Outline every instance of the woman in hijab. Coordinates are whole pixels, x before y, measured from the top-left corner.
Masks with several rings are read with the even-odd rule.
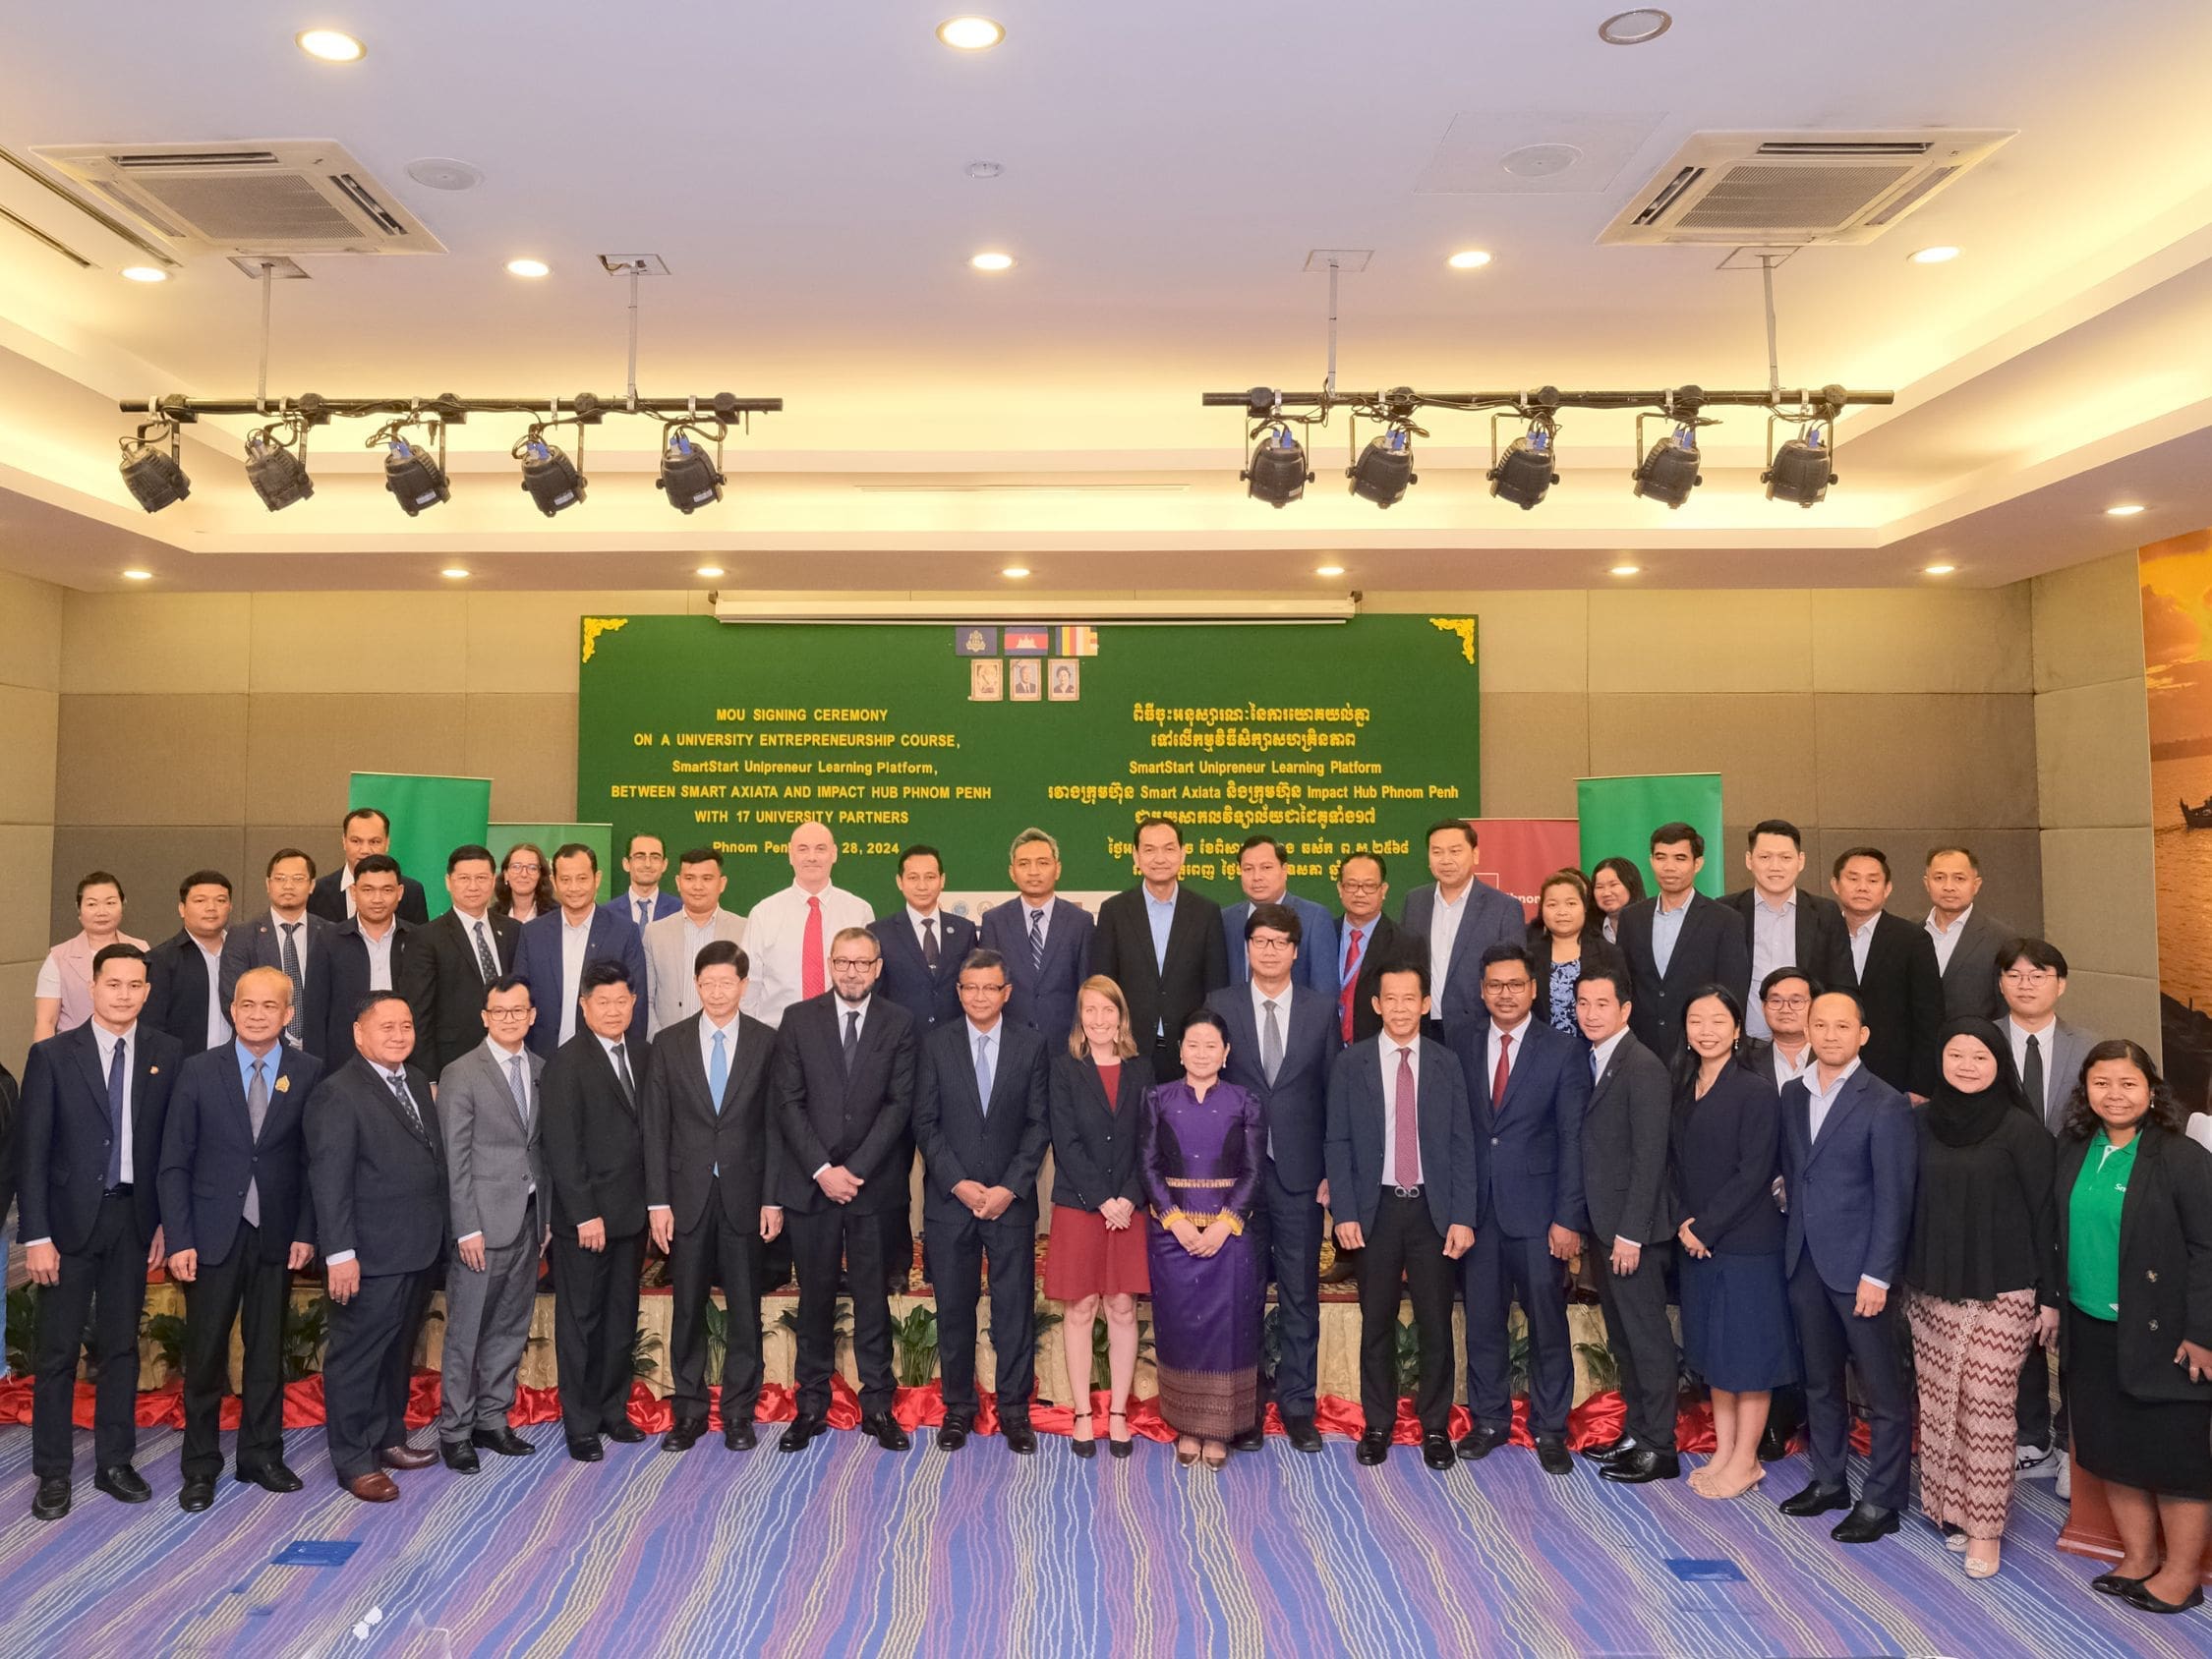
[[[2018,1081],[2006,1038],[1988,1020],[1961,1017],[1942,1028],[1940,1083],[1918,1116],[1920,1171],[1906,1277],[1919,1403],[1922,1505],[1974,1579],[1995,1576],[2014,1478],[2015,1402],[2018,1371],[2033,1342],[2050,1342],[2058,1320],[2052,1271],[2054,1144]]]

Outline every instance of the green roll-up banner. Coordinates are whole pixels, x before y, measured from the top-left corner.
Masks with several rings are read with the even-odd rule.
[[[408,876],[423,883],[430,916],[436,917],[450,906],[444,883],[445,859],[455,846],[487,842],[492,779],[355,772],[350,778],[348,805],[376,807],[388,817],[391,827],[390,852]]]
[[[1605,857],[1622,856],[1647,871],[1651,831],[1662,824],[1679,821],[1695,827],[1707,841],[1706,861],[1696,880],[1696,889],[1714,898],[1724,895],[1726,871],[1722,855],[1722,775],[1715,772],[1580,778],[1577,783],[1581,864],[1586,872]]]
[[[575,842],[590,846],[597,856],[601,877],[599,896],[602,901],[611,897],[615,887],[627,884],[612,855],[612,827],[611,823],[589,824],[500,823],[490,825],[488,844],[503,867],[507,854],[518,841],[537,845],[546,855],[549,878],[553,857],[559,846]]]

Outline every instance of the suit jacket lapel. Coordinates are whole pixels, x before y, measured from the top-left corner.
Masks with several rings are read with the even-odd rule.
[[[107,1080],[100,1063],[99,1045],[88,1020],[85,1025],[75,1028],[84,1034],[77,1044],[82,1067],[92,1088],[92,1099],[104,1117],[107,1101]]]
[[[1858,1108],[1868,1074],[1862,1061],[1860,1068],[1842,1086],[1823,1120],[1818,1135],[1812,1135],[1810,1109],[1810,1083],[1808,1087],[1807,1132],[1810,1138],[1807,1163],[1815,1161],[1834,1140],[1839,1127]]]

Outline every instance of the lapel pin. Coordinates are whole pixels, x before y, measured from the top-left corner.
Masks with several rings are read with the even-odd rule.
[[[157,1075],[160,1069],[158,1065],[149,1065],[148,1070],[148,1075]]]
[[[287,1075],[279,1075],[275,1085],[275,1092],[280,1095],[288,1092],[291,1086],[292,1079]]]

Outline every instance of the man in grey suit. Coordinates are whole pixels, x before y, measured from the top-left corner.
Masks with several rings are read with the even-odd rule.
[[[1488,1018],[1481,1001],[1481,955],[1493,943],[1524,943],[1528,921],[1520,903],[1478,878],[1479,841],[1475,825],[1455,817],[1431,826],[1426,837],[1428,867],[1434,880],[1409,892],[1399,930],[1400,948],[1425,953],[1433,1011],[1425,1032],[1440,1042],[1446,1026],[1484,1022]]]
[[[1969,848],[1954,845],[1935,848],[1926,857],[1923,882],[1932,906],[1924,925],[1935,946],[1941,972],[1946,1019],[1974,1016],[1995,1021],[2004,1009],[1997,982],[1997,950],[2014,932],[2008,925],[1983,912],[1976,902],[1983,883],[1976,856]]]
[[[455,1254],[446,1279],[446,1322],[441,1359],[442,1402],[437,1428],[445,1466],[463,1474],[479,1470],[478,1449],[505,1456],[528,1456],[536,1449],[509,1426],[519,1365],[531,1324],[542,1255],[550,1234],[537,1082],[545,1062],[525,1042],[536,1017],[530,987],[510,974],[488,987],[483,1018],[488,1040],[449,1062],[438,1079],[437,1102],[443,1128]]]
[[[696,962],[700,948],[719,941],[741,946],[745,931],[745,918],[721,906],[727,884],[722,855],[711,847],[697,847],[680,854],[676,884],[680,907],[648,924],[642,936],[649,998],[647,1039],[700,1011],[696,983]]]

